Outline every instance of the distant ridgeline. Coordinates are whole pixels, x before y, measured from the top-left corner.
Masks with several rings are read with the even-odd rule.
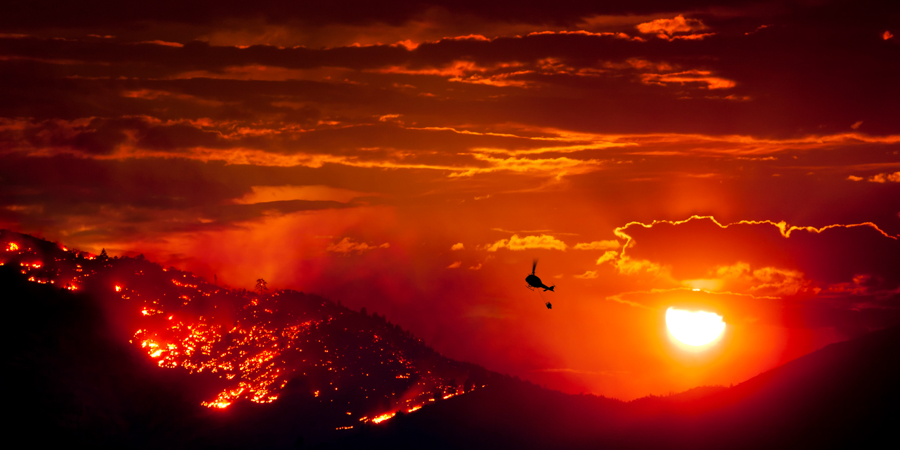
[[[91,255],[23,234],[0,229],[0,265],[18,269],[26,280],[78,292],[101,301],[113,327],[127,330],[121,336],[162,368],[183,370],[208,377],[209,397],[201,404],[211,408],[225,408],[237,401],[271,403],[286,391],[299,391],[321,402],[346,404],[346,421],[340,428],[348,429],[363,422],[380,423],[399,413],[413,412],[427,404],[484,387],[492,374],[481,367],[445,358],[385,318],[351,310],[320,297],[290,290],[257,292],[217,286],[187,272],[161,266],[142,258]]]

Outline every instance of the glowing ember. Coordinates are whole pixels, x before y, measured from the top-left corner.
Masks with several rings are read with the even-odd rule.
[[[396,412],[391,412],[393,413],[388,413],[382,414],[373,418],[371,421],[376,424],[382,423],[383,422],[392,418],[396,415]]]
[[[182,368],[191,373],[214,373],[222,381],[218,391],[201,405],[223,410],[241,399],[263,404],[275,402],[290,379],[316,379],[309,390],[314,398],[334,396],[329,402],[350,398],[348,416],[356,407],[368,409],[386,402],[393,405],[391,412],[359,420],[378,424],[394,417],[397,411],[414,412],[435,398],[448,398],[458,394],[460,386],[444,385],[451,379],[467,379],[468,369],[454,367],[449,360],[436,356],[408,333],[380,318],[357,313],[320,298],[293,291],[281,291],[262,294],[225,288],[176,269],[165,269],[150,262],[135,258],[97,259],[78,251],[65,251],[56,245],[57,254],[42,259],[26,245],[9,242],[6,250],[20,252],[3,262],[19,266],[19,270],[29,281],[45,284],[59,282],[70,292],[84,286],[92,295],[109,296],[108,287],[94,293],[93,286],[112,286],[122,302],[133,302],[135,333],[130,341],[161,368]],[[90,278],[101,279],[102,283],[85,283]],[[412,358],[407,353],[423,356]]]

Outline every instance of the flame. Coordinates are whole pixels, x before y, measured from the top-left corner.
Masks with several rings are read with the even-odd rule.
[[[328,334],[315,336],[348,310],[321,302],[312,309],[285,314],[277,302],[287,294],[302,296],[306,294],[282,291],[259,295],[212,285],[200,278],[177,270],[144,265],[131,269],[128,265],[147,264],[125,258],[117,261],[101,261],[75,250],[63,252],[43,260],[32,249],[26,249],[30,262],[16,261],[29,281],[45,284],[59,282],[72,292],[88,277],[106,276],[123,267],[149,281],[155,276],[166,281],[162,284],[144,283],[110,283],[123,300],[136,302],[134,312],[139,325],[130,342],[137,346],[161,368],[184,368],[190,373],[210,372],[230,384],[200,405],[222,410],[242,398],[259,404],[275,402],[295,372],[307,370],[325,370],[331,378],[327,390],[319,389],[312,392],[315,399],[340,389],[339,382],[354,376],[370,376],[362,366],[356,366],[340,348],[329,348]],[[422,369],[420,361],[410,360],[393,340],[380,331],[371,330],[370,340],[361,342],[360,351],[371,352],[389,372],[380,374],[400,383],[416,378],[418,382],[403,387],[403,406],[374,417],[371,422],[377,424],[394,417],[397,411],[414,412],[432,400],[430,386],[441,389],[445,399],[457,394],[453,386],[444,386],[437,372]],[[198,310],[213,314],[222,313],[231,323],[226,327],[221,316],[198,315]],[[21,245],[10,242],[6,251],[18,251]],[[289,298],[286,304],[307,301],[305,297]],[[127,295],[123,284],[129,284]],[[390,391],[389,398],[398,394]]]
[[[373,423],[378,424],[383,422],[392,418],[396,415],[396,412],[390,412],[392,413],[387,413],[379,415],[375,417],[371,420]]]

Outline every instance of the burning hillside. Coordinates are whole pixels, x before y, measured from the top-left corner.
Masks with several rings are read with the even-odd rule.
[[[339,429],[350,429],[360,422],[381,423],[399,412],[410,413],[433,401],[440,400],[484,386],[486,370],[444,358],[405,331],[375,314],[356,312],[316,296],[289,290],[268,293],[263,284],[257,292],[222,287],[178,269],[166,268],[141,258],[111,258],[104,254],[92,255],[5,230],[0,233],[0,265],[15,266],[27,280],[77,291],[102,299],[119,323],[129,331],[131,344],[162,368],[206,375],[209,393],[202,405],[215,409],[226,408],[237,402],[272,403],[287,390],[303,392],[320,402],[345,405],[347,418]]]

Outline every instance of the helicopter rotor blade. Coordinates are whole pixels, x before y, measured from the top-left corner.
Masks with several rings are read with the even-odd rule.
[[[537,259],[534,259],[533,262],[532,275],[534,275],[536,270]]]

